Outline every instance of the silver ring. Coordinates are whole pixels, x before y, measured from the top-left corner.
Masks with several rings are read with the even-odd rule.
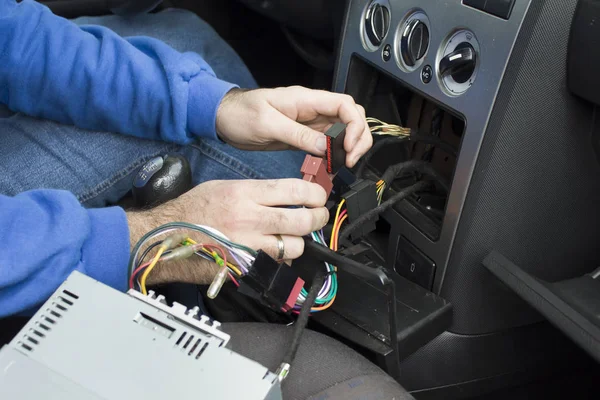
[[[276,234],[274,235],[278,242],[277,241],[278,251],[278,255],[276,259],[276,261],[280,262],[284,260],[283,259],[285,252],[284,242],[280,234]]]

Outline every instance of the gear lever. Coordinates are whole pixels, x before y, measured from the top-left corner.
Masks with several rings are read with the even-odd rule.
[[[186,192],[192,188],[192,177],[191,168],[186,158],[178,154],[167,154],[167,155],[155,157],[146,163],[140,170],[134,179],[132,192],[135,205],[139,208],[153,208],[167,201],[175,198]]]

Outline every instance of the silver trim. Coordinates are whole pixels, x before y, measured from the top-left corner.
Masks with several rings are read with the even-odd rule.
[[[465,118],[466,125],[461,148],[449,197],[444,221],[439,240],[435,242],[430,240],[408,221],[397,229],[435,262],[438,267],[434,283],[434,291],[440,293],[454,239],[479,151],[501,81],[517,37],[530,4],[530,0],[516,1],[509,21],[463,5],[461,1],[431,0],[425,2],[417,0],[402,0],[392,1],[390,27],[397,27],[411,10],[422,9],[430,20],[430,50],[422,63],[437,68],[436,58],[444,39],[457,30],[468,29],[476,34],[480,47],[478,75],[471,88],[461,96],[448,96],[435,78],[428,84],[423,83],[420,76],[421,68],[411,72],[402,71],[395,63],[385,63],[378,52],[365,50],[362,36],[364,11],[369,0],[356,0],[349,3],[344,35],[338,60],[334,84],[334,91],[344,92],[351,59],[355,54],[386,72],[417,92],[435,100]],[[379,48],[384,48],[389,41],[385,40]]]
[[[384,47],[385,42],[389,35],[392,30],[392,20],[393,22],[392,8],[388,0],[373,0],[366,4],[360,18],[360,38],[362,45],[364,49],[370,52],[375,52],[379,49]],[[367,15],[370,9],[371,9],[377,4],[378,4],[387,8],[389,13],[390,24],[381,44],[379,46],[375,46],[370,40],[366,32],[366,28],[365,24]]]
[[[477,77],[479,66],[480,66],[481,52],[477,37],[474,33],[467,29],[461,29],[451,33],[445,40],[443,45],[438,53],[435,66],[435,74],[442,89],[450,96],[458,96],[464,94],[473,84]],[[476,65],[473,74],[469,80],[463,83],[457,83],[451,76],[441,77],[439,71],[439,65],[441,60],[447,55],[453,52],[459,44],[464,42],[467,42],[471,44],[476,54]],[[469,34],[472,37],[469,39]]]

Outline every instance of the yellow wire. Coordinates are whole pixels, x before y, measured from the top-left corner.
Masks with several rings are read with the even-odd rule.
[[[330,243],[330,249],[334,249],[333,244],[334,246],[334,237],[335,237],[334,233],[336,232],[336,228],[341,210],[342,207],[345,202],[345,199],[342,199],[337,208],[336,214],[334,219],[334,223],[332,229],[332,233]]]
[[[142,292],[145,296],[147,294],[146,285],[146,281],[149,274],[156,265],[161,256],[164,252],[166,249],[166,247],[161,246],[157,252],[154,258],[150,264],[145,270],[140,280],[140,284],[142,291]]]
[[[242,272],[235,265],[228,261],[227,266],[233,270],[238,276],[242,276]],[[202,248],[203,252],[205,252],[205,254],[209,255],[216,259],[214,256],[215,252],[211,252],[211,251],[205,248]],[[186,239],[189,243],[194,244],[198,244],[193,239],[189,238]]]
[[[227,264],[227,266],[233,270],[238,276],[242,276],[242,273],[235,265],[228,261]],[[217,260],[215,256],[217,253],[213,251],[212,252],[209,250],[205,248],[203,248],[202,251],[206,254],[212,256],[215,260],[216,263],[216,259]]]

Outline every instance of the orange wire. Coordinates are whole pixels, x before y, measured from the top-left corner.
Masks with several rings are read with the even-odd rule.
[[[310,309],[313,311],[322,311],[328,309],[334,302],[337,294],[336,293],[330,302],[325,305],[321,307],[314,307]]]
[[[347,214],[342,217],[337,225],[337,226],[334,238],[334,251],[337,251],[338,249],[339,231],[340,233],[342,223],[348,218],[348,215]]]

